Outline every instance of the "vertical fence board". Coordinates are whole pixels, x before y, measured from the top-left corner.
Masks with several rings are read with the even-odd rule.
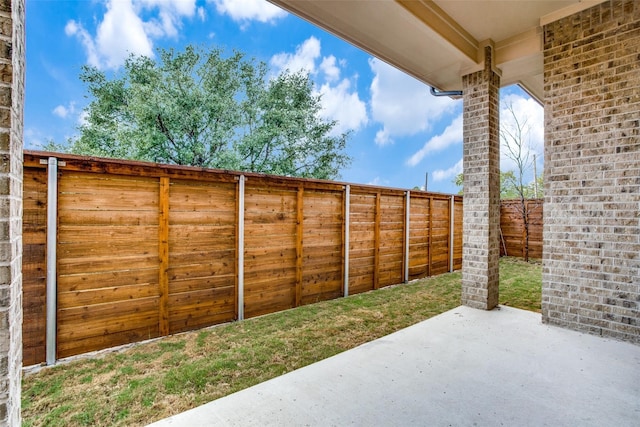
[[[383,194],[379,196],[377,204],[378,216],[377,237],[377,252],[379,255],[377,263],[378,273],[378,287],[383,287],[404,282],[403,259],[404,245],[405,194],[401,191],[397,191],[390,194]]]
[[[430,256],[431,266],[430,271],[430,275],[435,275],[448,272],[449,268],[449,259],[448,252],[450,244],[450,220],[449,216],[450,212],[450,198],[432,198],[432,210]]]
[[[47,194],[47,169],[25,168],[23,186],[23,252],[22,265],[23,287],[23,364],[26,366],[45,362],[46,356],[46,252]]]
[[[158,242],[159,196],[157,179],[76,172],[61,172],[59,183],[58,280],[58,357],[63,357],[158,336],[159,297],[158,292]]]
[[[416,193],[411,193],[410,216],[409,251],[410,255],[409,262],[409,279],[411,280],[428,276],[428,271],[429,259],[428,255],[429,235],[429,198],[420,196]]]
[[[236,229],[236,183],[204,182],[172,179],[169,204],[169,316],[171,334],[234,319],[236,315]]]
[[[170,333],[169,324],[168,301],[169,291],[169,280],[168,276],[169,260],[169,195],[170,183],[167,177],[160,178],[159,195],[159,225],[158,229],[159,251],[159,331],[161,335],[167,335]]]
[[[529,257],[541,259],[543,254],[543,237],[542,233],[543,227],[543,200],[540,199],[527,200],[529,219]]]
[[[501,255],[515,256],[520,257],[524,256],[524,250],[525,244],[524,239],[525,233],[522,215],[522,206],[520,200],[502,200],[501,203]],[[529,256],[532,258],[542,258],[542,232],[543,218],[542,199],[525,200],[528,215],[529,225]]]
[[[297,271],[296,264],[297,201],[298,193],[297,188],[287,188],[268,186],[254,180],[248,180],[245,190],[245,314],[247,318],[294,307]]]
[[[452,272],[454,271],[454,248],[455,232],[454,228],[455,218],[455,207],[454,205],[455,201],[454,196],[451,196],[449,207],[449,220],[450,222],[449,241],[448,255],[449,259],[449,271]]]
[[[349,294],[355,294],[368,291],[373,289],[374,277],[374,263],[375,241],[374,233],[375,223],[375,214],[376,194],[358,189],[352,187],[350,197],[350,245],[349,250],[350,254],[349,271]]]
[[[296,215],[296,273],[295,296],[295,307],[300,306],[301,302],[302,294],[303,268],[302,267],[303,248],[304,216],[303,218],[304,212],[304,188],[300,185],[297,192]]]
[[[463,204],[462,197],[458,196],[455,198],[454,209],[455,214],[454,231],[454,269],[458,270],[462,268],[462,257],[463,249],[462,251],[463,237],[462,233],[463,227]]]
[[[304,216],[302,274],[302,305],[340,297],[343,293],[343,261],[342,254],[344,250],[343,219],[344,200],[342,191],[304,190]]]
[[[379,191],[376,194],[375,202],[374,221],[374,260],[373,289],[379,289],[380,285],[380,234],[381,214],[380,209],[381,199],[381,195]]]

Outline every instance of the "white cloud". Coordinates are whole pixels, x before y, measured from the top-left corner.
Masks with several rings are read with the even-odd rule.
[[[197,10],[197,15],[199,19],[203,22],[206,20],[206,12],[204,7],[198,7]]]
[[[324,57],[320,65],[320,69],[324,72],[325,78],[329,81],[337,81],[340,77],[340,70],[336,64],[336,60],[335,56],[331,55],[328,57]]]
[[[434,136],[426,142],[422,148],[415,153],[406,161],[409,166],[415,166],[423,160],[426,155],[434,152],[443,150],[454,144],[462,143],[463,139],[463,116],[459,114],[442,133]]]
[[[385,128],[382,129],[378,131],[377,130],[374,141],[377,145],[382,146],[393,143],[393,141],[390,136],[389,131]]]
[[[61,118],[65,118],[68,116],[69,112],[69,111],[66,107],[62,105],[59,105],[53,109],[52,113],[57,116]]]
[[[351,91],[351,82],[347,79],[343,79],[339,84],[332,86],[328,83],[323,84],[320,89],[322,109],[321,116],[331,120],[337,120],[337,124],[332,133],[340,134],[349,130],[356,131],[366,124],[368,120],[365,102],[360,99],[357,91]]]
[[[441,169],[435,170],[432,175],[435,182],[442,181],[448,179],[453,179],[457,175],[463,172],[463,159],[460,159],[456,164],[451,167],[447,169]]]
[[[264,0],[208,0],[208,2],[213,2],[219,14],[228,14],[235,22],[247,23],[249,21],[256,21],[264,23],[272,23],[281,18],[285,17],[287,13],[278,7]]]
[[[184,18],[192,18],[196,13],[196,0],[109,0],[106,5],[107,9],[102,19],[98,21],[95,38],[86,30],[82,24],[72,20],[68,22],[65,28],[66,35],[77,37],[85,49],[88,63],[99,68],[107,68],[116,69],[121,66],[126,58],[131,54],[153,57],[153,39],[165,37],[177,37]],[[152,16],[145,21],[140,17],[144,13]]]
[[[500,116],[501,128],[506,130],[512,132],[516,129],[516,118],[525,132],[523,133],[524,143],[524,155],[528,155],[531,162],[533,161],[533,154],[537,154],[538,160],[542,161],[542,155],[544,151],[544,110],[533,98],[526,98],[516,94],[510,94],[501,99],[501,107]],[[503,171],[516,170],[515,162],[507,155],[507,148],[503,145],[507,142],[503,138],[501,149],[501,168]],[[509,110],[509,105],[513,109],[513,115]],[[534,172],[530,171],[532,178]]]
[[[197,9],[196,4],[196,0],[133,0],[133,3],[138,11],[143,9],[151,10],[158,8],[160,12],[160,17],[163,19],[167,19],[174,20],[175,17],[185,16],[186,17],[193,17]]]
[[[68,105],[69,106],[60,105],[56,106],[52,111],[53,114],[63,119],[64,119],[74,114],[76,110],[75,106],[75,102],[71,101]]]
[[[379,146],[392,143],[394,137],[409,136],[430,129],[432,124],[440,119],[443,115],[451,112],[458,102],[446,97],[435,97],[429,94],[427,86],[402,72],[378,59],[373,58],[368,62],[374,75],[370,88],[371,96],[371,112],[372,118],[383,126],[376,136],[376,142]]]
[[[316,74],[316,60],[320,57],[321,45],[319,40],[312,36],[297,47],[295,53],[280,53],[275,55],[271,58],[270,63],[276,74],[288,70],[293,73],[301,71]]]
[[[65,27],[65,34],[68,36],[76,36],[84,48],[87,55],[87,64],[98,67],[100,65],[100,61],[96,46],[94,41],[89,33],[81,24],[72,20],[67,23]]]
[[[380,186],[387,186],[389,185],[389,181],[386,179],[382,179],[378,176],[375,177],[375,178],[367,183],[367,185]]]
[[[107,4],[107,11],[98,27],[95,42],[100,55],[101,63],[107,68],[118,68],[131,53],[153,57],[153,43],[145,30],[149,30],[135,11],[131,0],[120,1],[112,0]]]
[[[293,72],[301,71],[309,74],[316,79],[317,94],[321,95],[321,117],[338,122],[332,133],[337,135],[350,130],[356,131],[368,123],[368,116],[365,102],[361,100],[357,91],[351,82],[358,77],[340,79],[341,71],[340,67],[346,65],[345,61],[337,60],[333,55],[322,57],[320,40],[312,36],[296,47],[295,53],[282,52],[275,55],[271,58],[270,63],[273,71],[277,74],[288,71]]]
[[[137,11],[158,9],[158,18],[151,18],[144,26],[149,28],[147,32],[151,35],[158,37],[168,36],[169,37],[176,37],[181,26],[182,17],[193,17],[196,12],[196,7],[195,0],[134,0]]]

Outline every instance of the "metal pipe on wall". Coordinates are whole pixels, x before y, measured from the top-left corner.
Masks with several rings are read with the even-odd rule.
[[[438,90],[433,87],[430,87],[430,92],[432,96],[440,97],[445,96],[451,97],[455,99],[459,98],[459,97],[463,96],[463,91],[442,91]]]

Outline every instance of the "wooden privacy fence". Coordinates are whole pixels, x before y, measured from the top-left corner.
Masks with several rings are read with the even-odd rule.
[[[23,278],[23,364],[52,363],[59,358],[225,322],[255,316],[374,289],[461,268],[462,252],[462,197],[349,184],[91,158],[24,151]]]
[[[505,255],[519,257],[523,257],[525,248],[525,231],[522,213],[522,205],[520,200],[502,200],[501,203],[501,255]],[[543,228],[543,199],[530,199],[525,201],[526,209],[529,225],[529,257],[534,258],[542,258],[543,238],[542,240]]]

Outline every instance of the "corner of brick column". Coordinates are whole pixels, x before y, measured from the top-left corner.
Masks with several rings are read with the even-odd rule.
[[[488,45],[485,49],[485,66],[483,70],[463,76],[463,129],[464,151],[463,163],[464,175],[463,240],[462,304],[479,309],[490,310],[498,305],[499,287],[499,267],[500,175],[499,98],[500,76],[492,67],[492,48]]]
[[[24,82],[25,58],[25,0],[0,0],[0,42],[3,47],[0,53],[0,141],[0,156],[2,160],[0,170],[0,254],[0,343],[0,426],[21,426],[22,308],[22,195]]]

